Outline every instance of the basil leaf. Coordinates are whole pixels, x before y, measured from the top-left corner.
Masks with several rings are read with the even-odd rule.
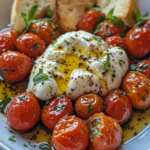
[[[87,110],[87,114],[92,110],[93,106],[92,104],[88,104]]]
[[[106,18],[107,16],[107,19],[111,20],[113,15],[114,9],[115,8],[112,9],[108,12]]]
[[[40,149],[47,150],[51,150],[50,147],[50,145],[48,144],[40,144],[39,147]]]
[[[53,78],[55,78],[59,75],[56,74],[52,74]]]
[[[31,8],[29,12],[27,21],[29,22],[30,21],[34,19],[35,17],[36,12],[38,7],[37,3],[36,5],[35,5]]]
[[[99,42],[103,41],[102,40],[102,38],[96,36],[92,36],[93,38]]]
[[[3,74],[8,74],[8,70],[5,68],[2,69]]]
[[[14,140],[14,135],[11,135],[8,139],[11,141],[16,142],[15,138]]]
[[[21,15],[24,20],[27,26],[27,15],[24,13],[21,14]]]
[[[47,12],[48,16],[52,18],[54,14],[52,10],[49,8],[48,8]]]
[[[6,107],[10,102],[12,98],[6,98],[0,101],[0,108],[5,109]]]
[[[98,7],[92,7],[89,9],[87,10],[94,10],[98,12],[102,10]]]
[[[36,83],[38,83],[44,81],[48,79],[48,75],[43,73],[43,69],[39,69],[39,73],[33,78],[33,82]]]

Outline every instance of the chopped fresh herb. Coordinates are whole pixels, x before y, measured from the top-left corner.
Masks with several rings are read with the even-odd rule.
[[[93,106],[93,105],[89,103],[87,109],[87,114],[92,110]]]
[[[54,87],[49,86],[50,88],[50,94],[52,92],[53,88]]]
[[[135,71],[138,65],[135,64],[131,64],[129,68],[130,71]]]
[[[14,135],[11,135],[8,139],[11,141],[16,142],[15,138],[14,140]]]
[[[102,23],[99,23],[96,27],[95,31],[92,33],[96,35],[99,31],[102,25]]]
[[[29,147],[25,144],[24,142],[24,147]]]
[[[37,49],[39,48],[39,45],[37,41],[35,44],[34,42],[32,53]]]
[[[136,71],[143,73],[144,71],[140,69],[136,69]]]
[[[148,82],[145,80],[144,79],[145,84],[147,84],[149,86]]]
[[[66,107],[66,105],[61,105],[63,106],[54,106],[54,109],[57,111],[64,110]]]
[[[40,149],[47,150],[51,150],[50,147],[50,145],[48,144],[42,143],[44,144],[40,144],[39,147]]]
[[[53,28],[53,31],[51,31],[51,38],[54,38],[55,33],[58,28],[58,25],[54,25],[56,26]]]
[[[94,126],[93,128],[91,124],[90,129],[90,131],[93,132],[92,137],[94,138],[102,135],[99,131],[100,125],[99,125],[95,128]]]
[[[83,131],[86,132],[86,131],[82,126]]]
[[[56,74],[52,74],[53,78],[55,78],[59,75]]]
[[[11,99],[12,98],[6,98],[0,101],[0,108],[5,109],[8,104],[10,103]]]
[[[103,16],[98,16],[98,19],[96,20],[96,24],[105,20],[105,17]]]
[[[119,93],[119,97],[126,96],[127,96],[129,95],[125,93],[123,94],[124,93]]]
[[[54,14],[53,11],[49,8],[48,7],[47,13],[50,18],[52,18]]]
[[[2,69],[3,74],[8,74],[8,70],[5,68]]]
[[[95,36],[92,37],[99,42],[103,41],[102,40],[102,38]]]
[[[51,43],[52,45],[56,43],[58,41],[56,40],[52,40]]]
[[[124,51],[125,50],[121,47],[118,47],[118,49],[120,49]]]
[[[145,89],[145,92],[148,93],[149,93],[148,89]]]
[[[146,97],[145,96],[141,96],[144,102],[146,101]]]
[[[105,36],[103,35],[108,36],[113,32],[104,30],[102,34],[100,35]]]
[[[39,29],[43,26],[44,22],[44,20],[40,23],[39,28]]]
[[[39,70],[39,73],[33,78],[33,82],[36,83],[38,83],[44,81],[48,79],[48,75],[44,73],[43,74],[43,69],[41,67]]]
[[[54,25],[56,26],[52,29],[55,31],[58,29],[58,25]]]
[[[32,32],[37,33],[38,33],[38,30],[33,29]]]
[[[10,134],[11,133],[15,133],[13,131],[9,129]]]
[[[67,44],[73,44],[71,42],[64,40]]]
[[[113,16],[114,8],[112,9],[108,12],[106,17],[108,17],[106,18],[110,20]]]
[[[102,10],[98,7],[92,7],[87,10],[94,10],[99,12],[100,11]]]
[[[98,123],[100,123],[101,122],[101,118],[100,117],[95,121]]]
[[[22,101],[26,100],[25,99],[26,94],[21,94],[23,95],[19,95],[18,98]]]
[[[144,68],[148,66],[149,66],[149,64],[145,63],[141,65],[140,68]]]
[[[108,64],[110,60],[110,56],[107,52],[107,60],[104,62],[103,62],[99,60],[103,65],[104,69],[104,73],[106,71],[106,67],[109,71],[111,71],[114,76],[115,79],[116,77],[116,73],[111,69],[110,68],[108,65]]]
[[[136,14],[133,10],[132,13],[132,19],[136,21],[136,24],[135,22],[134,27],[138,26],[142,24],[147,20],[150,20],[150,17],[148,17],[148,13],[147,13],[143,16],[140,15],[140,12],[138,8],[137,9]]]

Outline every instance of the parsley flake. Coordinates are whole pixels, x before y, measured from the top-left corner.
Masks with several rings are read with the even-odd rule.
[[[90,10],[94,10],[98,12],[101,11],[101,8],[97,7],[92,7],[87,10],[89,11]]]
[[[90,131],[93,132],[92,137],[94,138],[102,135],[99,131],[100,125],[99,125],[95,128],[94,126],[93,128],[91,124],[90,129]]]
[[[66,105],[62,105],[60,106],[54,106],[54,109],[57,111],[64,110],[66,107]]]
[[[5,68],[2,69],[3,74],[8,74],[8,70]]]
[[[29,147],[25,144],[24,142],[24,147]]]
[[[148,82],[145,80],[144,79],[145,84],[147,84],[149,86]]]
[[[146,97],[145,96],[141,96],[144,102],[146,101]]]
[[[145,89],[145,92],[148,93],[149,93],[148,89]]]
[[[103,41],[102,40],[102,38],[95,36],[92,37],[99,42]]]
[[[39,48],[39,45],[37,41],[35,44],[34,42],[33,49],[31,51],[32,53],[37,49]]]
[[[44,144],[40,144],[39,147],[40,149],[47,150],[51,150],[50,147],[50,145],[48,144],[42,143]]]
[[[53,88],[54,87],[49,86],[50,88],[50,94],[52,92]]]
[[[17,141],[13,138],[16,136],[12,135],[8,138],[10,141],[16,142]]]
[[[87,114],[92,110],[93,106],[93,105],[89,103],[87,109]]]
[[[67,44],[71,44],[73,43],[65,40],[64,40]]]

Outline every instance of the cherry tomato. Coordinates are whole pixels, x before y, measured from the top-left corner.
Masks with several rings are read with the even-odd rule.
[[[14,81],[12,82],[19,81],[27,76],[30,72],[32,68],[32,60],[27,56],[18,52],[12,51],[8,51],[6,52],[5,52],[1,55],[0,60],[0,72],[3,78],[9,81]]]
[[[53,131],[52,136],[52,142],[54,146],[57,150],[85,150],[87,148],[89,140],[89,132],[87,127],[83,120],[77,117],[73,116],[69,116],[60,120],[56,125]]]
[[[96,113],[102,112],[104,107],[103,104],[103,99],[96,94],[86,94],[88,95],[84,95],[78,98],[75,104],[75,110],[77,115],[81,117],[81,118],[86,120],[87,119],[92,115]]]
[[[40,106],[35,96],[30,93],[26,92],[24,92],[14,97],[14,98],[11,102],[8,108],[7,113],[7,118],[9,125],[13,128],[17,130],[23,131],[31,129],[38,121],[40,116]]]
[[[150,80],[143,74],[139,72],[133,71],[131,72],[129,72],[125,77],[123,81],[122,86],[123,90],[127,93],[131,101],[133,107],[136,108],[145,108],[149,106],[150,106]]]
[[[42,55],[46,48],[45,44],[44,43],[39,37],[35,35],[30,33],[27,33],[25,34],[20,37],[18,42],[17,43],[17,50],[21,53],[23,53],[31,58],[36,59],[38,56]]]
[[[9,50],[14,50],[16,43],[17,37],[18,39],[19,34],[17,33],[13,30],[7,30],[0,33],[0,55],[4,52],[8,51]]]
[[[142,70],[144,75],[147,76],[148,79],[150,79],[150,60],[144,60],[140,62],[139,63],[137,67],[137,69],[138,69]]]
[[[120,126],[115,119],[112,118],[103,114],[104,113],[97,113],[90,117],[87,122],[90,130],[90,149],[93,150],[114,150],[120,145],[122,138],[122,130]]]
[[[105,16],[102,12],[93,10],[90,10],[86,12],[80,20],[77,26],[77,30],[86,30],[88,32],[93,33],[95,28],[98,23],[102,22],[105,18]]]
[[[118,46],[124,49],[125,51],[126,49],[126,44],[124,39],[119,36],[115,35],[117,36],[113,36],[106,38],[106,43],[107,43],[113,46]]]
[[[138,26],[140,27],[136,27],[129,30],[126,35],[126,40],[127,52],[131,55],[136,58],[141,58],[145,56],[149,53],[150,49],[150,29],[147,29],[149,28]]]
[[[149,28],[150,30],[150,20],[147,20],[144,24],[143,26]]]
[[[50,129],[54,129],[54,127],[56,124],[63,116],[68,115],[72,115],[73,113],[73,109],[71,101],[67,98],[63,96],[61,96],[52,100],[47,104],[43,107],[41,118],[42,121],[45,126]]]
[[[38,22],[37,22],[31,25],[29,32],[34,34],[41,38],[47,45],[51,44],[51,41],[54,40],[59,37],[60,33],[58,29],[58,26],[53,24],[52,22],[46,21],[40,21]]]
[[[106,21],[102,23],[101,24],[100,28],[97,34],[96,35],[101,37],[105,40],[108,36],[109,37],[120,34],[124,33],[124,29],[122,28],[118,28],[120,27],[116,26],[109,21]]]
[[[105,114],[117,120],[118,123],[121,124],[125,122],[130,116],[132,112],[132,105],[129,98],[122,90],[118,89],[112,91],[105,97],[104,102],[105,100]]]

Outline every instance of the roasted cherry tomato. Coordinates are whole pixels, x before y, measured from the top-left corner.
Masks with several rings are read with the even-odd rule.
[[[39,56],[42,55],[46,48],[45,44],[44,43],[39,37],[35,35],[30,33],[27,33],[25,34],[20,37],[18,42],[17,43],[17,50],[20,52],[25,54],[31,58],[35,59]]]
[[[31,129],[38,121],[40,117],[40,106],[35,96],[30,93],[26,92],[24,92],[14,97],[14,98],[11,102],[8,108],[7,113],[7,118],[9,125],[13,128],[17,130],[23,131]]]
[[[41,118],[42,121],[45,126],[50,129],[54,129],[54,127],[56,124],[63,116],[68,115],[72,115],[73,113],[73,109],[71,101],[67,98],[63,96],[61,96],[52,100],[47,104],[43,107]]]
[[[105,15],[99,11],[94,10],[90,10],[86,12],[80,20],[77,26],[77,30],[86,30],[88,32],[93,33],[95,28],[97,24],[101,22],[105,19]]]
[[[103,112],[103,107],[104,109],[103,103],[103,99],[96,94],[86,94],[88,95],[84,95],[78,98],[75,104],[75,110],[77,115],[81,117],[81,118],[86,120],[87,119],[92,115],[94,115],[96,113]]]
[[[9,81],[14,81],[12,82],[19,81],[27,76],[30,72],[32,68],[32,60],[27,56],[18,52],[12,51],[8,51],[6,52],[5,52],[1,55],[0,60],[0,72],[3,78]]]
[[[145,56],[149,53],[150,49],[150,38],[149,40],[150,34],[150,29],[149,29],[145,27],[139,26],[140,27],[136,27],[129,30],[126,35],[126,40],[127,52],[131,55],[136,58],[141,58]]]
[[[115,35],[117,36],[113,36],[106,38],[106,43],[107,43],[113,46],[118,46],[124,49],[125,51],[126,49],[126,44],[124,39],[119,36]]]
[[[87,127],[83,120],[77,117],[73,116],[69,116],[60,120],[56,125],[53,131],[52,136],[52,142],[54,146],[57,150],[85,150],[87,148],[89,140],[89,132]]]
[[[133,71],[131,72],[129,72],[125,77],[123,81],[122,86],[123,90],[126,92],[130,99],[133,107],[136,108],[145,108],[150,106],[150,80],[143,74],[139,72]]]
[[[120,34],[124,33],[124,29],[117,26],[116,26],[109,21],[104,21],[106,22],[101,23],[100,28],[97,34],[96,35],[101,37],[105,40],[108,36],[109,37]]]
[[[138,69],[142,70],[144,75],[146,75],[149,80],[150,78],[150,60],[142,60],[144,61],[140,61],[137,67],[137,69]]]
[[[60,33],[57,25],[55,25],[51,22],[47,21],[41,21],[37,22],[31,25],[29,32],[34,34],[41,38],[47,45],[51,44],[51,41],[54,40],[59,37]]]
[[[105,100],[105,114],[117,120],[118,123],[121,124],[125,122],[130,116],[132,112],[132,105],[129,98],[122,90],[118,89],[112,91],[105,97],[104,102]]]
[[[150,30],[150,20],[147,20],[144,24],[143,26],[149,28]]]
[[[122,138],[122,130],[120,126],[115,119],[112,118],[103,114],[104,113],[97,113],[90,117],[87,122],[88,122],[88,124],[90,132],[90,149],[93,150],[114,150],[120,145]]]
[[[17,33],[13,30],[7,30],[0,33],[0,55],[4,52],[8,51],[9,50],[14,50],[16,43],[17,37],[18,39],[19,34]]]

